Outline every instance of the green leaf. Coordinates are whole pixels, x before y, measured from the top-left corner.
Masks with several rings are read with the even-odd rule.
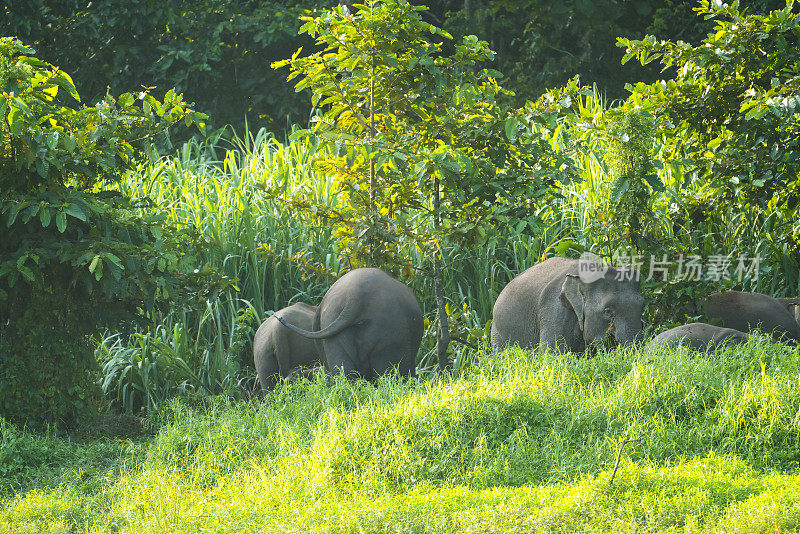
[[[10,129],[10,133],[15,136],[19,136],[23,130],[25,125],[25,119],[23,111],[20,108],[12,106],[12,107],[8,115],[8,120]]]
[[[61,139],[62,145],[67,152],[70,153],[74,152],[76,147],[77,147],[77,143],[75,137],[71,134],[60,137]]]
[[[67,214],[80,220],[86,222],[88,217],[86,212],[83,207],[76,203],[72,203],[66,206],[65,211]]]
[[[515,117],[509,117],[505,122],[505,134],[508,140],[512,142],[516,141],[517,133],[517,129],[519,124],[519,120]]]
[[[121,269],[124,270],[125,268],[122,262],[119,257],[118,257],[112,253],[108,252],[110,253],[106,253],[106,258],[112,262],[115,265]]]
[[[50,206],[42,205],[39,212],[40,221],[43,228],[47,228],[51,222],[53,210]]]
[[[59,138],[59,132],[48,132],[46,135],[46,143],[49,148],[53,150],[57,147]]]
[[[8,227],[12,226],[16,219],[20,211],[26,204],[22,202],[14,202],[8,212],[8,216],[7,225]]]
[[[562,256],[571,248],[575,245],[575,242],[569,239],[565,239],[558,243],[555,247],[555,251],[557,256]]]
[[[648,174],[643,177],[647,182],[655,191],[660,192],[665,192],[665,187],[659,177],[655,174]]]
[[[134,98],[132,94],[128,93],[121,94],[118,100],[119,105],[123,107],[130,107],[134,102]]]
[[[24,265],[17,265],[17,269],[24,279],[32,283],[36,281],[35,275],[31,269]]]
[[[612,186],[611,198],[611,202],[616,202],[628,189],[630,185],[630,180],[625,176],[618,179]]]
[[[60,233],[64,233],[66,229],[67,223],[66,219],[66,215],[63,211],[59,210],[56,216],[56,225]]]
[[[98,264],[100,263],[101,259],[100,255],[95,255],[90,263],[90,264],[88,269],[90,273],[94,273],[96,269]]]
[[[63,71],[59,71],[57,76],[53,77],[53,81],[63,88],[68,91],[71,96],[77,101],[80,102],[80,98],[73,81],[71,77],[67,73]]]

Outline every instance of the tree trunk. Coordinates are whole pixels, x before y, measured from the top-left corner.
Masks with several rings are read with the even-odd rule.
[[[374,155],[372,153],[374,149],[373,142],[375,133],[374,112],[374,101],[375,57],[375,50],[372,50],[371,59],[371,68],[369,98],[369,118],[370,122],[369,137],[369,150],[370,154],[369,173],[369,195],[370,225],[374,226],[377,220],[376,205],[376,185]],[[376,245],[374,236],[369,236],[369,253],[370,261],[377,266],[376,255]]]
[[[370,197],[370,207],[373,217],[376,210],[375,205],[376,195],[375,190],[376,186],[375,179],[375,167],[374,158],[372,157],[374,134],[375,136],[374,109],[374,89],[375,67],[375,54],[373,50],[371,58],[371,66],[370,89],[369,95],[370,117],[370,128],[369,132],[370,152],[370,168],[369,172],[370,184],[370,189],[369,193]]]
[[[447,313],[446,313],[443,290],[443,279],[441,255],[441,250],[438,239],[438,233],[441,223],[439,212],[440,207],[439,176],[434,174],[434,228],[437,239],[437,246],[435,251],[434,264],[434,284],[438,315],[439,335],[437,341],[437,356],[440,373],[449,368],[449,361],[447,357],[447,352],[450,341],[450,337]]]

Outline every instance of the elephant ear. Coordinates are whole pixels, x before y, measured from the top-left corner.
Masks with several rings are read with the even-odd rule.
[[[569,303],[572,307],[577,317],[581,330],[583,330],[584,320],[584,297],[581,288],[582,283],[578,276],[573,274],[567,274],[564,282],[562,286],[562,295]]]

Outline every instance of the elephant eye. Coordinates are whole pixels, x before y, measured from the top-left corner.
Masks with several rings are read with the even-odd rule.
[[[613,315],[613,311],[611,307],[605,307],[603,310],[603,315],[607,318],[611,318]]]

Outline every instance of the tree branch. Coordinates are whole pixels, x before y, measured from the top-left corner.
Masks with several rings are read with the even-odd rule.
[[[609,480],[609,485],[612,485],[617,471],[619,467],[621,456],[623,449],[628,443],[639,442],[643,439],[643,436],[635,439],[624,439],[618,450],[615,465],[611,476]]]

